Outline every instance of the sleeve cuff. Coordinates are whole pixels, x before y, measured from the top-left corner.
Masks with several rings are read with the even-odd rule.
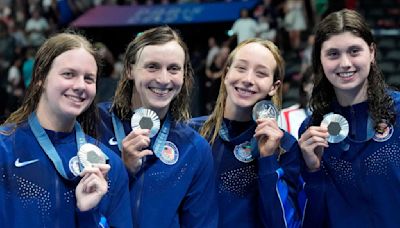
[[[264,157],[258,159],[259,168],[259,175],[269,175],[275,173],[278,168],[279,170],[279,164],[277,160],[277,156],[276,155],[273,155]]]

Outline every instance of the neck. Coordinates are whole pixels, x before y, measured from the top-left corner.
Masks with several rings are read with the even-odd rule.
[[[59,132],[71,132],[73,129],[75,121],[75,118],[67,119],[64,117],[61,118],[52,114],[52,113],[47,111],[39,104],[38,109],[37,107],[36,113],[38,120],[41,126],[45,129],[54,131]]]
[[[367,100],[367,86],[365,85],[360,89],[359,89],[356,91],[347,91],[343,90],[335,89],[335,93],[339,104],[344,107],[349,106],[363,102]]]
[[[224,118],[226,118],[230,120],[240,121],[245,122],[243,121],[248,121],[252,119],[251,115],[252,113],[252,108],[233,108],[226,105],[224,111]]]

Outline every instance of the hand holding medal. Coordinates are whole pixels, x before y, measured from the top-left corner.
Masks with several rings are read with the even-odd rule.
[[[106,178],[107,174],[110,169],[110,165],[106,164],[107,158],[102,151],[98,147],[94,145],[89,143],[84,143],[80,148],[78,152],[78,156],[80,167],[82,172],[79,174],[82,178],[77,186],[75,191],[77,202],[77,206],[80,211],[87,211],[95,207],[99,203],[101,199],[108,190],[108,184]]]
[[[283,136],[283,132],[279,127],[276,121],[278,115],[278,111],[274,104],[271,101],[263,100],[256,103],[253,108],[253,120],[257,121],[257,126],[255,130],[255,135],[254,135],[258,142],[259,150],[261,157],[269,156],[275,153],[279,147],[280,143],[280,140]]]
[[[142,158],[147,155],[151,155],[154,153],[149,149],[145,149],[150,146],[150,138],[154,137],[158,132],[160,128],[160,120],[156,113],[150,109],[143,108],[139,108],[134,110],[134,114],[131,118],[131,124],[132,132],[125,137],[122,142],[122,151],[121,156],[126,166],[132,174],[136,173],[140,167],[142,163]]]

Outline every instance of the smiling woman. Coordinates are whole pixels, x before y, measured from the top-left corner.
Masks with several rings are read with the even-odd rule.
[[[360,14],[351,10],[344,9],[330,14],[320,22],[316,28],[315,41],[313,48],[313,70],[316,79],[310,102],[312,113],[303,123],[299,131],[299,142],[304,162],[302,173],[305,181],[305,189],[308,199],[304,218],[303,227],[397,227],[400,223],[400,218],[397,212],[400,208],[400,198],[392,197],[400,194],[399,160],[400,114],[400,93],[389,89],[376,61],[376,45],[371,30]]]
[[[210,148],[207,142],[184,122],[189,118],[189,93],[192,84],[193,74],[187,47],[180,37],[177,32],[166,26],[162,26],[147,30],[130,42],[125,52],[124,65],[124,72],[119,84],[112,102],[100,104],[102,140],[121,156],[132,178],[130,187],[132,212],[135,227],[217,227],[217,214],[216,208],[212,157]],[[117,143],[112,143],[115,138]]]
[[[131,227],[132,223],[129,214],[128,178],[121,161],[106,147],[85,133],[85,131],[95,136],[96,113],[93,101],[96,94],[96,81],[98,73],[97,55],[90,42],[80,35],[71,33],[59,33],[50,38],[39,48],[35,60],[32,80],[21,107],[11,115],[1,127],[0,138],[0,218],[3,227],[98,227],[108,225],[115,227]],[[99,162],[86,158],[94,153]],[[108,164],[104,164],[104,159],[108,159]]]

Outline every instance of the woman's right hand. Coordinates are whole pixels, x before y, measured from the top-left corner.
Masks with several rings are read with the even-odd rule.
[[[298,141],[298,143],[302,152],[302,155],[305,162],[309,171],[310,172],[314,172],[320,170],[321,161],[324,149],[328,147],[327,139],[329,135],[327,127],[323,126],[311,126],[303,133]]]
[[[150,137],[149,139],[150,130],[146,129],[135,129],[128,134],[122,141],[122,154],[121,152],[122,159],[125,165],[132,174],[135,174],[139,169],[142,163],[142,158],[147,155],[151,155],[154,153],[150,150],[144,148],[148,148],[150,144]]]

